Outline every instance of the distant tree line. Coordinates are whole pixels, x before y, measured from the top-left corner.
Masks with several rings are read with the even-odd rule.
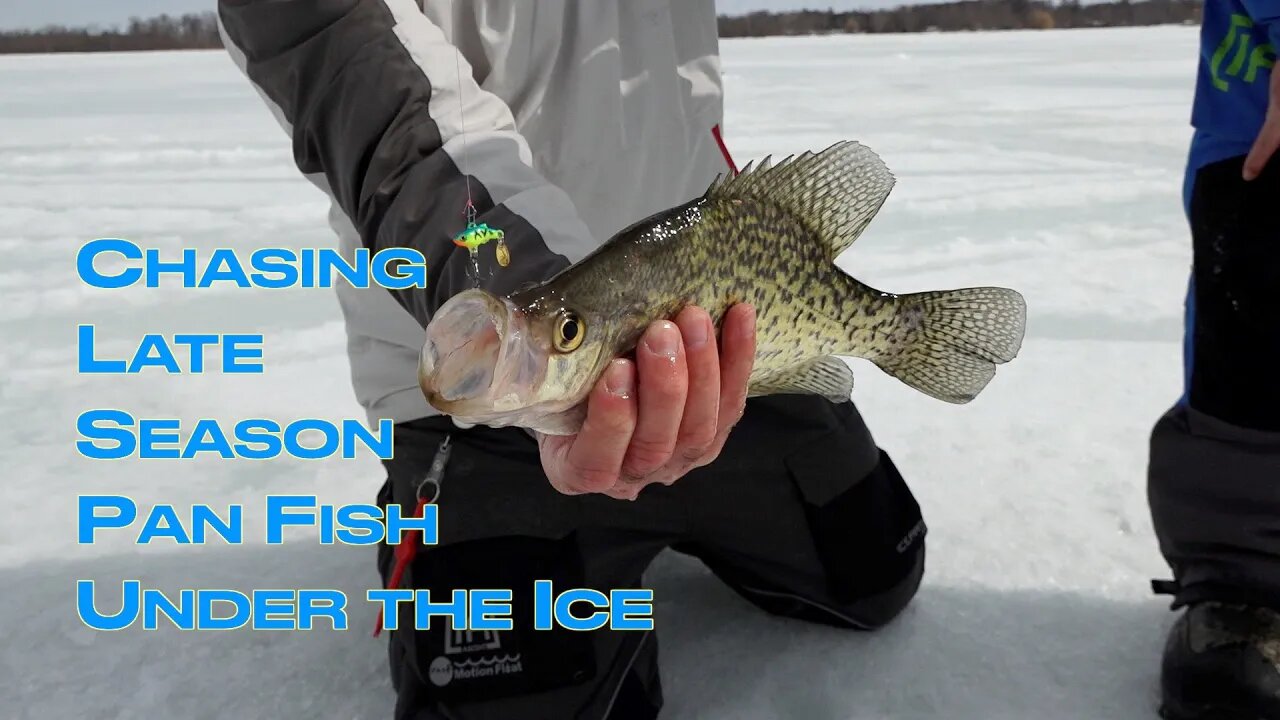
[[[1137,3],[1126,0],[1088,4],[1073,0],[1054,3],[1032,0],[960,0],[935,4],[904,6],[886,10],[841,12],[831,10],[775,13],[758,12],[736,17],[721,16],[718,21],[721,37],[743,37],[845,33],[884,33],[1136,26],[1167,24],[1199,24],[1202,0],[1143,0]]]
[[[1072,0],[1053,3],[1040,0],[961,0],[936,4],[906,6],[885,10],[850,12],[821,11],[761,12],[718,18],[721,37],[746,37],[843,33],[884,33],[981,30],[1038,29],[1199,23],[1202,0],[1125,0],[1087,4]],[[222,47],[214,12],[177,16],[164,15],[148,19],[132,18],[125,27],[104,29],[51,26],[44,29],[0,32],[0,53],[30,53],[213,49]]]
[[[0,53],[94,52],[193,49],[212,49],[222,47],[218,31],[216,16],[213,12],[178,16],[164,15],[148,19],[132,18],[125,27],[105,29],[52,26],[36,30],[8,31],[0,32]]]

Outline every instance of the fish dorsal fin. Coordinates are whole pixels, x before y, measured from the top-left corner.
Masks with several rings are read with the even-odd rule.
[[[851,245],[868,225],[892,190],[894,177],[877,154],[867,147],[853,141],[843,141],[817,153],[806,152],[798,156],[790,156],[773,166],[768,156],[757,166],[749,164],[736,176],[718,178],[707,191],[706,197],[732,199],[750,198],[774,203],[800,219],[831,249],[832,260]]]
[[[824,356],[782,369],[769,374],[751,383],[749,391],[751,395],[790,394],[809,394],[823,396],[835,402],[843,402],[850,399],[854,381],[852,373],[847,364],[836,356]]]

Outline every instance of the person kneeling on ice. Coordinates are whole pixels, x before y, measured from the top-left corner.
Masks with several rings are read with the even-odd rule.
[[[439,542],[401,565],[386,545],[377,558],[383,583],[444,596],[454,589],[511,588],[514,630],[454,633],[442,622],[416,631],[406,603],[388,642],[397,718],[637,720],[655,718],[663,702],[653,632],[533,630],[530,593],[539,579],[563,588],[634,589],[653,558],[668,546],[698,558],[742,597],[768,612],[847,629],[874,630],[893,620],[914,597],[924,572],[926,527],[911,491],[850,402],[850,371],[830,355],[858,351],[915,388],[957,403],[971,398],[1021,343],[1024,307],[1016,293],[993,288],[895,297],[877,293],[834,271],[833,258],[870,221],[892,184],[886,170],[852,144],[709,187],[717,177],[737,172],[719,134],[722,103],[715,4],[708,0],[653,5],[614,0],[590,3],[426,0],[424,14],[412,0],[220,1],[219,15],[227,48],[292,137],[296,166],[334,199],[330,219],[344,248],[416,247],[427,258],[428,288],[397,290],[340,288],[355,389],[370,418],[394,418],[394,450],[379,501],[412,510],[421,499],[439,502]],[[689,304],[670,321],[652,303],[671,299],[669,286],[642,282],[681,273],[704,308]],[[766,231],[786,258],[742,257],[746,269],[776,271],[767,297],[759,280],[730,268],[740,247],[757,248]],[[623,228],[706,195],[713,204],[619,236]],[[614,282],[634,290],[635,312],[604,316]],[[492,256],[484,243],[453,243],[463,228],[485,228],[501,244]],[[558,273],[616,235],[591,261],[611,274]],[[645,253],[678,237],[688,244],[664,260]],[[825,314],[854,312],[842,338]],[[780,201],[762,209],[751,193],[778,189]],[[579,317],[556,305],[569,297],[585,302]],[[775,282],[801,269],[811,286]],[[729,257],[714,257],[714,238],[721,237]],[[814,238],[796,233],[801,222],[814,222]],[[602,341],[598,322],[618,332]],[[709,216],[728,223],[717,236]],[[623,330],[622,315],[644,323]]]
[[[1187,300],[1184,396],[1157,422],[1151,436],[1148,487],[1151,512],[1162,552],[1174,573],[1173,582],[1155,582],[1156,591],[1175,595],[1174,609],[1187,608],[1170,631],[1162,663],[1162,714],[1170,720],[1280,720],[1280,202],[1280,162],[1273,157],[1280,142],[1280,76],[1272,68],[1280,42],[1280,3],[1273,0],[1207,0],[1204,7],[1198,76],[1192,120],[1194,128],[1183,196],[1191,227],[1194,259]]]

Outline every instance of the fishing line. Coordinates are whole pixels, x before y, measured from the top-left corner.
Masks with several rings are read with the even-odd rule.
[[[470,263],[467,270],[475,286],[479,286],[480,277],[479,272],[478,251],[480,246],[496,240],[495,253],[498,266],[507,267],[510,261],[510,253],[505,241],[505,231],[476,221],[477,214],[473,199],[470,174],[467,170],[469,159],[467,129],[465,115],[465,92],[461,67],[462,52],[460,48],[455,47],[455,65],[457,78],[460,124],[460,132],[463,144],[463,150],[460,165],[466,184],[466,204],[464,210],[467,224],[463,230],[453,237],[453,244],[468,250]]]
[[[466,183],[467,201],[465,209],[468,226],[474,225],[476,213],[471,189],[470,176],[466,168],[468,160],[468,146],[466,133],[465,104],[463,95],[464,91],[461,70],[461,51],[457,50],[455,54],[455,63],[458,88],[460,123],[461,133],[463,142],[462,169]]]

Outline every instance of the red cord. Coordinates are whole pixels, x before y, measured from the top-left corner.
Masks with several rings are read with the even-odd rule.
[[[416,555],[419,542],[420,529],[411,529],[404,536],[394,550],[395,564],[386,589],[395,589],[399,587],[406,569]],[[378,613],[373,636],[378,638],[383,628],[383,612],[381,607]],[[414,517],[421,518],[428,502],[425,498],[420,498],[416,507]]]
[[[721,133],[719,124],[713,126],[712,133],[723,156],[735,176],[739,171],[728,150]]]

